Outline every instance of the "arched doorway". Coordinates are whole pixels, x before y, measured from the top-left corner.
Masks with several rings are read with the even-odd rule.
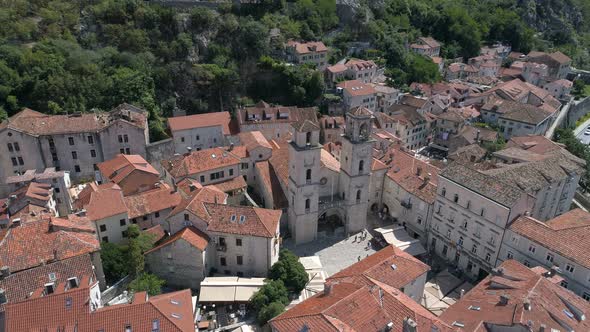
[[[326,210],[320,213],[318,220],[318,226],[317,231],[319,234],[332,235],[334,234],[334,232],[344,227],[344,220],[345,215],[343,211],[339,208],[334,207]]]

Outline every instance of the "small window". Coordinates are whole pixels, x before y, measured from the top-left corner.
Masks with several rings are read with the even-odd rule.
[[[124,148],[120,148],[120,154],[124,154],[125,153],[125,149]]]
[[[126,144],[129,140],[128,135],[125,134],[124,137],[124,141]]]
[[[491,254],[488,252],[485,257],[486,262],[490,262],[491,260]]]
[[[14,148],[13,150],[13,146],[12,143],[7,143],[7,147],[9,151],[9,152],[13,152]]]
[[[68,139],[69,145],[74,145],[74,138],[73,137],[69,137]]]
[[[76,151],[72,151],[71,153],[72,157],[72,159],[78,159],[77,156],[77,152]]]
[[[481,217],[485,216],[485,208],[482,208],[480,214],[480,216],[483,216]]]
[[[530,262],[528,260],[524,260],[523,265],[530,268],[531,266]]]
[[[18,166],[18,163],[17,158],[13,157],[11,159],[13,167],[14,166]]]
[[[460,236],[460,237],[457,244],[460,246],[462,246],[464,244],[464,240],[463,236]]]
[[[185,221],[189,221],[189,214],[185,213],[184,215],[184,219]]]
[[[100,226],[99,228],[101,232],[105,232],[107,230],[106,225],[100,225]]]
[[[102,236],[102,242],[108,243],[109,241],[108,236],[104,236],[103,238]]]
[[[118,135],[118,141],[119,143],[123,143],[123,136],[122,135]]]
[[[534,253],[536,252],[536,248],[535,246],[531,244],[528,249],[529,252]]]
[[[159,218],[160,216],[160,215],[159,211],[156,211],[155,214],[155,218]]]
[[[89,144],[94,144],[94,141],[93,136],[88,136],[87,139]]]
[[[242,239],[236,239],[236,246],[242,246]]]
[[[229,169],[229,176],[233,176],[234,172],[234,170],[233,169]]]
[[[200,140],[200,136],[198,134],[196,137],[196,140]]]
[[[442,188],[441,194],[443,197],[446,196],[446,188]]]
[[[125,148],[125,152],[128,156],[129,155],[131,154],[130,149],[131,148]]]
[[[243,265],[243,256],[238,256],[236,257],[237,261],[237,265]]]
[[[126,220],[125,219],[121,219],[120,222],[120,226],[125,226],[126,224]]]
[[[554,255],[551,253],[547,253],[546,260],[547,261],[551,263],[553,263],[554,259]]]
[[[311,177],[312,171],[311,169],[307,169],[306,172],[306,181],[309,181],[307,182],[311,181]]]
[[[476,244],[473,244],[471,252],[474,254],[477,254],[477,249],[478,249]]]
[[[181,137],[181,142],[185,143],[183,142],[185,142],[185,138],[183,137]]]
[[[145,215],[141,218],[145,221],[148,220],[148,217],[149,216]]]
[[[20,152],[20,148],[18,143],[16,141],[14,144],[14,150],[18,152],[19,150]]]
[[[584,292],[582,296],[583,299],[587,301],[590,301],[590,293],[586,292]]]
[[[305,209],[308,210],[310,209],[310,199],[306,199],[305,202]]]
[[[508,260],[509,259],[513,259],[514,257],[512,252],[510,251],[508,251],[506,256]]]
[[[574,266],[570,264],[566,264],[565,270],[570,273],[574,273],[575,268]]]
[[[24,165],[24,161],[22,157],[18,157],[19,166],[20,164],[21,166]]]
[[[205,177],[206,176],[202,175],[200,177],[200,182],[203,183],[205,182]]]
[[[81,171],[80,166],[79,165],[75,165],[74,168],[75,168],[75,172],[80,173]]]
[[[458,194],[454,194],[454,198],[453,199],[454,203],[458,203],[459,202],[459,198]]]
[[[220,257],[220,264],[221,266],[225,266],[227,265],[226,260],[226,258],[224,257]]]
[[[96,158],[96,150],[90,150],[90,153],[92,158]]]
[[[567,289],[568,287],[568,282],[566,280],[562,280],[560,284],[561,286]]]

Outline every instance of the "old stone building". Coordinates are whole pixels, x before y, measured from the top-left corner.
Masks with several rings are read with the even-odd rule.
[[[17,174],[23,174],[26,170],[33,169],[40,170],[54,166],[57,171],[69,169],[72,180],[94,177],[97,163],[113,158],[118,154],[138,154],[146,158],[146,146],[149,142],[148,113],[143,110],[128,104],[122,104],[109,112],[103,112],[63,115],[47,115],[26,108],[0,124],[0,184],[5,183],[6,177]],[[0,185],[0,190],[6,192],[6,186]]]

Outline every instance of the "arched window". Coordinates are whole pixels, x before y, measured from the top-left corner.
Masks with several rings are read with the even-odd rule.
[[[310,199],[306,199],[305,202],[305,209],[308,210],[310,209]]]
[[[311,144],[311,137],[312,133],[311,132],[307,132],[306,135],[306,144],[309,144],[307,145]]]
[[[361,139],[367,139],[369,135],[368,134],[368,128],[366,123],[365,123],[361,125],[359,131],[359,135]]]
[[[361,190],[357,190],[356,197],[357,202],[361,200]]]
[[[361,160],[359,163],[359,173],[362,173],[364,169],[364,160]]]
[[[311,182],[311,177],[312,171],[311,169],[307,169],[306,172],[306,180],[307,182]]]
[[[446,196],[446,188],[443,187],[442,190],[441,194],[443,195],[441,196]]]

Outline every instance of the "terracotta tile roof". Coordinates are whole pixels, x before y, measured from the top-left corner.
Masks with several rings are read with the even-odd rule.
[[[217,188],[223,192],[227,193],[246,188],[247,184],[243,176],[240,175],[229,180],[220,183],[216,183],[215,186]]]
[[[371,170],[373,171],[377,171],[387,169],[389,168],[386,164],[375,158],[373,158]]]
[[[24,197],[27,198],[35,199],[43,201],[49,201],[51,197],[51,191],[52,185],[44,183],[30,182],[26,187],[26,191],[24,193]]]
[[[517,136],[511,137],[507,143],[506,147],[518,147],[533,153],[543,154],[554,151],[559,150],[564,150],[563,146],[560,145],[543,136],[537,135],[528,135],[526,136]]]
[[[495,95],[503,99],[524,103],[528,103],[537,106],[541,106],[543,105],[556,111],[562,104],[547,91],[531,84],[520,80],[521,79],[515,79],[510,81],[501,83],[485,92],[480,94],[490,96]],[[536,96],[539,99],[543,101],[539,105],[533,98],[529,98],[530,95]]]
[[[482,111],[488,111],[500,114],[500,118],[521,122],[537,125],[545,120],[554,113],[543,108],[532,105],[496,98],[491,98],[487,103],[482,106]]]
[[[256,124],[279,123],[289,123],[302,122],[308,120],[315,124],[318,122],[317,114],[319,110],[315,107],[301,108],[294,106],[285,107],[287,106],[274,105],[272,106],[264,102],[260,102],[253,107],[242,108],[238,109],[238,122],[240,126]]]
[[[256,236],[270,238],[275,237],[282,212],[281,210],[274,210],[245,206],[237,206],[205,203],[205,208],[210,216],[207,230],[209,231],[234,234]]]
[[[166,235],[166,233],[160,224],[158,224],[156,225],[144,230],[145,233],[153,235],[154,237],[155,242],[157,242],[163,239]]]
[[[123,121],[144,129],[147,122],[147,116],[146,112],[128,104],[123,104],[109,112],[93,113],[87,113],[71,115],[47,115],[36,112],[29,109],[25,109],[11,117],[7,121],[3,122],[3,126],[35,136],[44,135],[49,135],[73,133],[87,133],[98,132],[119,121]]]
[[[3,289],[7,298],[7,303],[14,303],[24,301],[36,290],[51,282],[60,283],[66,282],[69,278],[76,277],[80,280],[85,276],[90,276],[94,275],[93,264],[89,254],[85,254],[39,266],[12,274],[7,277],[0,280],[0,289]],[[3,312],[5,306],[3,303],[0,307],[0,312]],[[53,275],[54,279],[50,279]]]
[[[196,228],[197,227],[189,226],[191,227],[186,227],[169,237],[157,246],[144,253],[147,255],[173,243],[181,239],[185,241],[194,247],[204,252],[207,247],[210,240],[209,236]]]
[[[334,116],[322,115],[320,119],[319,118],[320,126],[321,128],[326,129],[333,129],[340,128],[344,126],[344,117],[342,116]]]
[[[289,40],[286,46],[293,47],[297,53],[301,54],[305,54],[313,52],[325,52],[328,50],[324,43],[320,41],[312,42],[299,42],[291,40]]]
[[[107,218],[118,214],[127,213],[127,205],[126,207],[122,191],[116,184],[109,183],[107,184],[99,185],[96,191],[90,193],[90,198],[84,208],[89,219],[95,221]]]
[[[268,149],[272,149],[272,147],[268,141],[260,131],[250,131],[248,132],[243,132],[238,135],[240,140],[241,144],[246,147],[247,151],[251,151],[256,148],[263,147]]]
[[[460,131],[458,135],[464,138],[469,144],[473,144],[478,142],[478,131],[479,133],[479,141],[490,142],[496,141],[498,137],[498,133],[491,129],[480,127],[476,127],[468,125],[469,126],[464,126],[462,130]]]
[[[575,209],[565,213],[546,222],[542,222],[531,217],[527,216],[520,217],[509,226],[510,230],[525,237],[554,252],[581,265],[586,268],[590,268],[590,213],[584,211],[580,209]]]
[[[217,147],[198,151],[194,151],[190,153],[175,157],[169,160],[163,160],[161,163],[164,168],[175,178],[179,178],[188,176],[203,172],[240,164],[240,158],[227,149]]]
[[[389,323],[393,324],[392,331],[399,332],[404,331],[404,319],[411,318],[417,325],[417,331],[438,331],[442,332],[451,331],[452,329],[414,301],[398,290],[381,283],[377,282],[376,286],[364,286],[344,282],[333,284],[328,293],[322,292],[306,300],[271,320],[270,324],[274,330],[285,332],[290,331],[379,331],[386,330]]]
[[[358,71],[367,69],[376,68],[377,66],[374,61],[370,60],[352,59],[345,63],[345,67]]]
[[[324,149],[321,149],[321,157],[320,161],[322,167],[325,167],[335,172],[340,172],[340,163],[331,153]]]
[[[133,331],[152,331],[153,321],[158,321],[160,331],[181,332],[194,332],[192,302],[190,290],[186,290],[155,296],[148,299],[144,291],[136,293],[132,303],[103,307],[96,310],[92,309],[89,302],[90,287],[94,287],[94,283],[89,284],[86,277],[77,288],[60,291],[50,295],[32,298],[22,302],[6,306],[6,331],[68,331],[123,331],[129,325]]]
[[[209,219],[209,215],[203,203],[215,203],[224,204],[229,196],[214,186],[208,186],[204,187],[200,186],[194,186],[192,192],[187,186],[187,189],[183,189],[184,192],[182,201],[171,211],[168,218],[184,211],[191,212],[205,222]]]
[[[231,116],[229,112],[213,112],[209,113],[168,118],[168,126],[172,132],[186,130],[190,129],[220,126],[224,135],[230,135],[231,133],[230,126]]]
[[[509,208],[513,206],[526,193],[513,184],[483,173],[459,163],[452,163],[439,174],[441,176],[491,200],[499,203]]]
[[[258,172],[260,178],[267,192],[271,193],[273,200],[273,209],[279,209],[285,208],[288,206],[288,202],[284,192],[280,184],[280,181],[274,169],[269,161],[261,161],[256,163],[256,168]]]
[[[14,272],[23,270],[41,265],[48,262],[66,259],[98,251],[100,248],[99,242],[95,234],[87,232],[78,232],[52,229],[50,222],[51,218],[48,216],[39,216],[32,221],[26,222],[21,222],[21,226],[14,226],[9,229],[0,244],[0,266],[7,266]]]
[[[439,47],[442,45],[432,37],[419,37],[419,40],[430,47],[434,48]]]
[[[102,175],[103,175],[111,181],[118,184],[130,174],[135,171],[151,174],[158,176],[161,174],[140,155],[132,155],[118,154],[116,157],[110,160],[97,164],[97,166]]]
[[[344,72],[348,70],[348,67],[344,64],[335,64],[335,65],[327,67],[327,69],[329,72],[336,73],[340,73]]]
[[[570,291],[554,283],[551,279],[537,273],[513,260],[509,260],[502,263],[496,273],[489,276],[478,284],[462,298],[446,310],[440,317],[444,321],[449,324],[456,322],[464,325],[458,328],[458,331],[486,331],[500,329],[520,330],[527,331],[531,325],[537,331],[541,325],[545,325],[545,331],[590,331],[590,322],[581,318],[581,314],[587,315],[590,311],[590,304]],[[500,296],[509,296],[507,304],[500,304]]]
[[[50,225],[54,231],[57,230],[61,230],[77,232],[86,232],[93,233],[96,231],[96,227],[94,225],[91,220],[84,216],[79,216],[75,214],[70,214],[65,218],[55,217],[51,217]]]
[[[129,196],[124,197],[124,203],[127,209],[128,217],[131,219],[167,209],[173,208],[180,204],[181,199],[181,195],[170,188],[169,184],[161,183],[158,188],[153,189]]]
[[[434,166],[415,158],[406,152],[402,151],[397,148],[391,148],[387,154],[389,156],[393,155],[392,161],[388,164],[390,169],[387,173],[387,177],[396,183],[405,190],[410,193],[431,204],[433,203],[436,197],[439,169]],[[420,169],[420,175],[417,174]]]
[[[287,188],[289,180],[289,152],[287,144],[280,144],[277,148],[273,149],[272,155],[269,161],[274,171],[281,183],[283,188]]]
[[[345,81],[338,83],[337,87],[344,89],[347,93],[353,96],[361,96],[375,94],[376,92],[373,86],[369,84],[361,82],[357,80],[348,80],[350,81]]]
[[[373,285],[373,279],[395,288],[400,289],[418,278],[430,270],[430,267],[397,247],[390,245],[329,277],[326,282],[334,281],[337,282],[348,282],[360,285]]]

